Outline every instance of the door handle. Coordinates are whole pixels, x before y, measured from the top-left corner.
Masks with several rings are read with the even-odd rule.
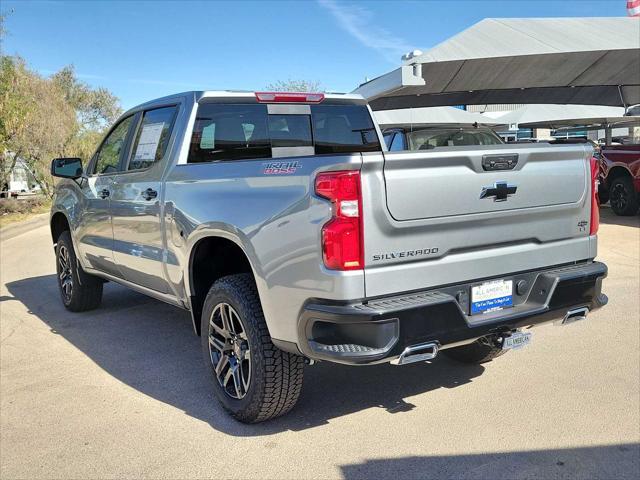
[[[157,191],[154,190],[150,188],[149,188],[142,192],[142,195],[145,200],[151,200],[157,197]]]
[[[106,188],[98,192],[98,196],[103,199],[109,197],[110,193],[110,191]]]

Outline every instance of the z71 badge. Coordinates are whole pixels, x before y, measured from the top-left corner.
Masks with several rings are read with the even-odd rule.
[[[272,175],[291,174],[296,172],[298,168],[302,167],[302,164],[297,161],[276,161],[272,162],[264,163],[264,169],[263,174],[268,175]]]

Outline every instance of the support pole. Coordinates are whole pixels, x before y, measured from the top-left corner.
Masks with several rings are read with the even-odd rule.
[[[606,124],[608,125],[605,125],[605,144],[606,146],[610,146],[612,142],[612,127],[610,124]]]

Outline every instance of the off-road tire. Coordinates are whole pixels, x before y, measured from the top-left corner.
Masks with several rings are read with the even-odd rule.
[[[236,419],[245,423],[257,423],[280,416],[290,411],[297,402],[302,389],[304,366],[303,357],[280,350],[273,344],[267,327],[254,280],[250,274],[237,274],[224,277],[216,281],[210,289],[204,303],[201,321],[201,342],[204,361],[209,373],[217,399],[225,410]],[[231,306],[238,315],[249,342],[249,352],[251,363],[251,375],[245,396],[239,399],[230,397],[219,382],[215,372],[209,348],[209,323],[215,309],[221,302]]]
[[[62,233],[59,237],[56,244],[56,265],[57,279],[62,301],[66,309],[73,312],[81,312],[91,310],[96,308],[101,304],[103,289],[103,280],[95,276],[85,273],[77,259],[69,231],[67,230]],[[61,253],[65,248],[68,253],[69,265],[72,282],[72,289],[70,295],[66,295],[63,290],[61,275],[62,271],[61,267],[60,258]]]
[[[610,205],[615,214],[621,216],[631,216],[637,213],[640,205],[637,193],[634,188],[632,178],[624,176],[613,179],[609,189],[610,195]],[[623,198],[618,198],[619,194]]]
[[[492,344],[488,345],[480,341],[482,340],[477,340],[470,344],[443,350],[440,352],[451,358],[462,363],[473,364],[480,364],[488,362],[506,353],[499,345]]]

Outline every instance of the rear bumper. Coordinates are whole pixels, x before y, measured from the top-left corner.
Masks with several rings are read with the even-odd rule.
[[[307,303],[299,319],[298,330],[298,347],[304,355],[312,359],[357,365],[386,362],[397,358],[406,347],[427,342],[435,342],[441,349],[470,342],[484,336],[563,319],[569,310],[583,307],[592,311],[606,305],[607,297],[601,291],[601,283],[607,274],[607,266],[599,262],[590,262],[580,264],[501,276],[504,280],[514,280],[513,308],[470,316],[469,295],[471,287],[487,279],[420,292],[351,303],[340,303],[317,300]]]

